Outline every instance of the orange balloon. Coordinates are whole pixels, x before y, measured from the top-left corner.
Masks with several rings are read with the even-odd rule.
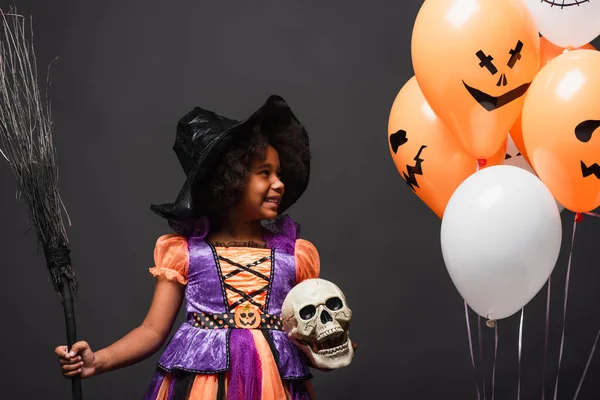
[[[504,142],[501,147],[497,152],[496,154],[489,158],[485,160],[485,165],[479,167],[482,169],[493,166],[498,165],[504,165],[506,157],[507,145],[508,141],[507,138],[508,134],[507,136],[506,134]]]
[[[520,114],[510,131],[510,135],[517,148],[520,152],[524,159],[530,164],[531,164],[523,142],[522,131],[522,117]]]
[[[460,147],[452,135],[442,122],[435,114],[425,99],[414,76],[400,90],[391,108],[388,125],[388,141],[390,152],[396,167],[402,178],[419,198],[423,201],[441,218],[450,197],[463,180],[476,171],[477,161]]]
[[[543,37],[540,37],[540,69],[544,66],[551,60],[563,53],[565,49],[555,45]],[[596,50],[596,48],[591,44],[584,45],[584,46],[569,50],[585,49]]]
[[[544,66],[551,60],[563,53],[565,49],[555,45],[543,37],[540,37],[540,69]],[[511,129],[510,134],[516,146],[527,161],[530,162],[524,145],[522,137],[521,116],[519,117]],[[587,44],[577,49],[584,49],[597,50],[592,44]]]
[[[589,212],[600,205],[600,128],[600,73],[600,52],[593,50],[574,50],[560,55],[551,61],[538,73],[529,90],[524,103],[522,121],[524,144],[534,169],[540,178],[546,185],[559,203],[569,210],[577,212]]]
[[[489,158],[496,154],[505,140],[507,133],[521,112],[525,92],[538,70],[539,60],[539,37],[535,23],[521,0],[428,0],[423,3],[416,19],[413,31],[411,50],[415,75],[425,96],[432,108],[454,135],[461,146],[470,154],[479,159]]]

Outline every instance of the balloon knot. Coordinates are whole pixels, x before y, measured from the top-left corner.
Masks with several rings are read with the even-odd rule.
[[[487,321],[486,322],[486,326],[490,328],[494,328],[496,325],[496,321],[491,319]]]
[[[487,164],[487,159],[478,159],[477,161],[480,168],[482,168],[486,166]]]
[[[582,221],[583,219],[583,214],[579,212],[578,211],[575,215],[574,221],[578,223]]]

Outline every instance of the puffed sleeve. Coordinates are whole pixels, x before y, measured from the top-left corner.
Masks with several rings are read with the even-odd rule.
[[[315,246],[309,241],[302,239],[297,239],[295,245],[296,276],[297,284],[307,279],[318,277],[320,272],[320,260],[318,252]]]
[[[149,269],[150,273],[156,277],[163,276],[170,280],[179,282],[184,285],[187,284],[187,278],[189,263],[189,253],[187,241],[183,236],[176,234],[169,234],[158,237],[154,252],[154,257],[155,267]]]

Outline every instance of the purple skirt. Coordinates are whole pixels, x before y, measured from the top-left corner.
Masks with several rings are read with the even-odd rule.
[[[283,399],[298,400],[310,400],[314,397],[309,379],[281,380],[276,369],[276,364],[270,351],[259,355],[259,349],[263,349],[267,346],[266,342],[259,346],[255,343],[255,337],[250,330],[242,329],[232,329],[230,333],[229,347],[230,359],[228,370],[217,373],[200,373],[177,368],[169,371],[159,367],[153,376],[149,386],[144,396],[144,400],[275,400]],[[271,382],[275,379],[279,380],[281,384]]]

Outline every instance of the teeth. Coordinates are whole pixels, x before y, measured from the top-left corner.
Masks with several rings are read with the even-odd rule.
[[[334,328],[324,332],[318,337],[317,341],[311,341],[310,339],[304,340],[298,339],[299,344],[310,347],[313,352],[322,355],[331,355],[348,349],[348,336],[341,328]]]
[[[345,343],[341,345],[330,349],[319,350],[318,353],[320,355],[331,355],[336,354],[345,350],[348,349],[348,343]]]
[[[342,345],[348,341],[346,334],[334,334],[327,337],[322,341],[317,343],[315,347],[318,351],[328,350],[336,348]]]
[[[318,341],[320,342],[324,340],[328,340],[327,337],[336,334],[340,334],[344,332],[342,328],[336,327],[337,328],[330,329],[325,331],[318,335],[317,340]]]

